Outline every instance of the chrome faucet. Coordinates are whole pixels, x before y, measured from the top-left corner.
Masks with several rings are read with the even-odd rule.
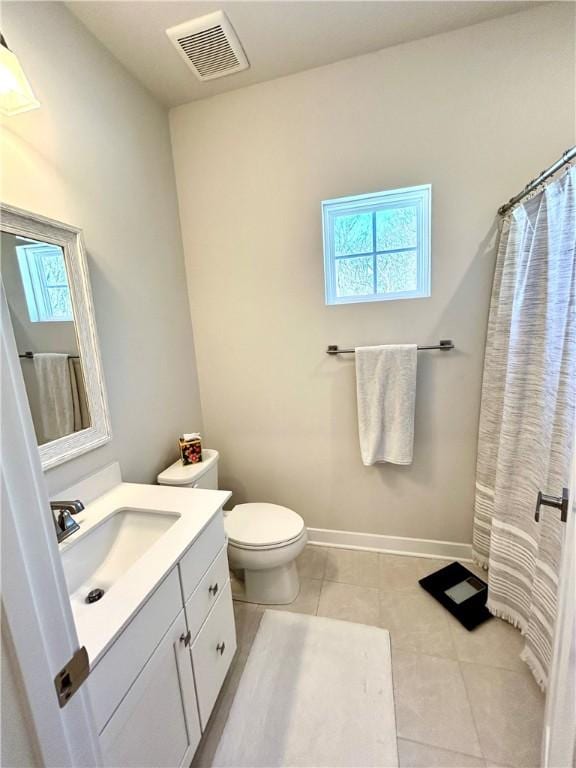
[[[57,537],[59,543],[65,539],[80,528],[79,524],[71,517],[85,509],[84,504],[79,500],[71,501],[53,501],[49,503],[52,511]]]

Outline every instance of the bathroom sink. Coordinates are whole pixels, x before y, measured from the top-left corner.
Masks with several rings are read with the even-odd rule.
[[[87,500],[85,509],[73,517],[81,527],[58,545],[79,644],[86,647],[92,668],[182,558],[184,554],[231,496],[230,492],[205,489],[194,490],[114,481],[120,475],[119,468],[113,472],[107,468],[70,489],[63,489],[64,498]],[[100,495],[90,497],[98,487],[102,488]],[[113,484],[104,487],[111,479]]]
[[[72,603],[87,603],[88,594],[92,593],[93,602],[98,602],[118,581],[178,520],[180,514],[127,508],[117,510],[81,537],[62,552],[62,561],[69,594]]]

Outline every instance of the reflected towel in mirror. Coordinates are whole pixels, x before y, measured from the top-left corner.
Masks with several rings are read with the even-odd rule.
[[[34,366],[38,385],[42,426],[45,441],[50,441],[75,432],[73,384],[77,402],[78,394],[75,377],[73,383],[70,375],[69,357],[67,354],[53,353],[34,353]]]

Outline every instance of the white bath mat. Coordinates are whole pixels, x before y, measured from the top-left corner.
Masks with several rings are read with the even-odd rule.
[[[385,768],[398,766],[389,632],[382,629],[343,621],[278,611],[266,611],[250,652],[213,764],[233,768],[310,767]]]

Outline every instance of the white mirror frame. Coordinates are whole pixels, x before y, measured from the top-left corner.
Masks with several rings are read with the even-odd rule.
[[[10,234],[23,236],[61,246],[64,253],[73,308],[76,332],[90,418],[90,427],[38,446],[43,470],[47,470],[92,450],[110,441],[112,436],[108,405],[96,327],[90,282],[81,229],[26,211],[2,203],[1,231]]]

